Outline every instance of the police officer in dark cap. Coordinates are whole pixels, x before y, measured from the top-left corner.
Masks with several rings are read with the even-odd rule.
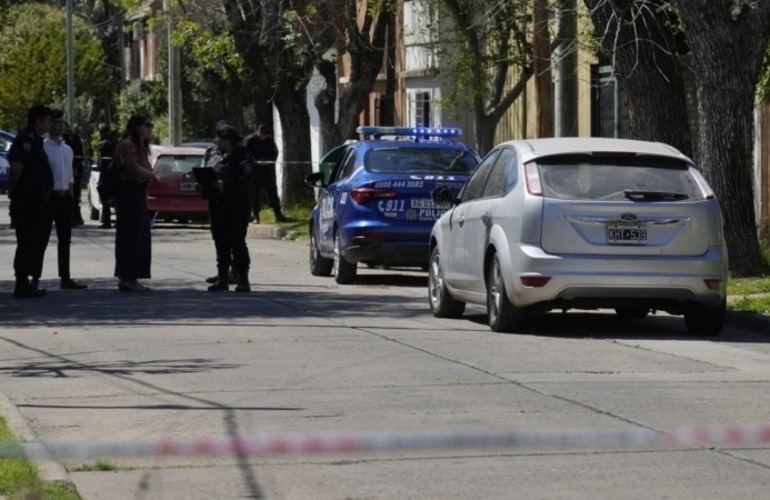
[[[231,265],[237,276],[236,292],[250,292],[249,276],[250,258],[246,242],[246,236],[249,220],[251,203],[249,193],[249,184],[253,171],[253,161],[247,149],[241,144],[242,138],[237,130],[230,122],[223,120],[217,123],[215,129],[215,146],[207,150],[202,161],[204,167],[212,167],[216,177],[201,187],[202,194],[208,201],[212,236],[215,243],[217,259],[217,280],[207,289],[211,292],[229,290],[228,275]]]
[[[42,105],[37,105],[30,108],[27,115],[28,126],[16,136],[9,151],[10,175],[8,190],[10,201],[10,212],[11,222],[15,230],[17,245],[13,266],[16,280],[14,298],[39,298],[45,296],[45,290],[37,288],[37,283],[42,273],[46,239],[44,233],[47,227],[49,200],[53,188],[54,178],[43,144],[43,137],[50,129],[52,122],[52,109]]]

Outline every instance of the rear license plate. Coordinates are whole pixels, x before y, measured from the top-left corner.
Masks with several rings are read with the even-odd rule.
[[[643,243],[647,241],[647,230],[645,227],[636,225],[607,225],[607,239],[608,243]]]
[[[194,191],[196,188],[196,183],[192,182],[181,182],[179,185],[179,189],[182,191]]]

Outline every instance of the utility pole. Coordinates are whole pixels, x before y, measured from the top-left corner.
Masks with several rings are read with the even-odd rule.
[[[66,43],[67,65],[67,100],[66,119],[69,124],[74,127],[74,105],[75,93],[74,70],[74,50],[73,15],[73,0],[66,0],[67,17],[66,24]]]
[[[181,120],[182,105],[181,100],[180,77],[180,49],[173,44],[172,39],[174,27],[173,16],[170,0],[164,0],[164,8],[166,13],[167,21],[168,57],[168,98],[169,142],[171,146],[178,146],[181,142],[182,125]]]

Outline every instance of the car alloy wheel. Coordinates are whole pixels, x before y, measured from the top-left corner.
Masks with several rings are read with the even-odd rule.
[[[336,282],[339,284],[352,284],[355,280],[357,272],[357,264],[352,264],[348,262],[343,258],[341,250],[341,245],[339,232],[335,233],[334,244],[333,274]]]
[[[309,265],[311,274],[315,276],[329,276],[332,272],[334,261],[333,259],[324,258],[321,254],[319,249],[315,231],[311,228],[310,234],[309,255]]]
[[[504,282],[500,263],[498,255],[494,254],[491,259],[488,269],[487,288],[487,306],[488,322],[491,329],[497,332],[513,332],[519,329],[524,320],[524,310],[513,305],[508,298]]]
[[[444,282],[439,250],[436,246],[432,251],[429,265],[428,290],[430,308],[435,317],[460,318],[464,311],[466,304],[463,302],[455,300],[450,294]]]

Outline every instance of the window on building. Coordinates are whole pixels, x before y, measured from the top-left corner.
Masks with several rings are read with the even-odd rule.
[[[591,135],[595,137],[607,137],[628,138],[630,134],[625,98],[621,93],[611,65],[592,65],[592,70]]]
[[[419,126],[428,127],[432,126],[432,105],[431,92],[427,90],[410,90],[408,93],[409,102],[408,100],[409,110],[410,126]]]

